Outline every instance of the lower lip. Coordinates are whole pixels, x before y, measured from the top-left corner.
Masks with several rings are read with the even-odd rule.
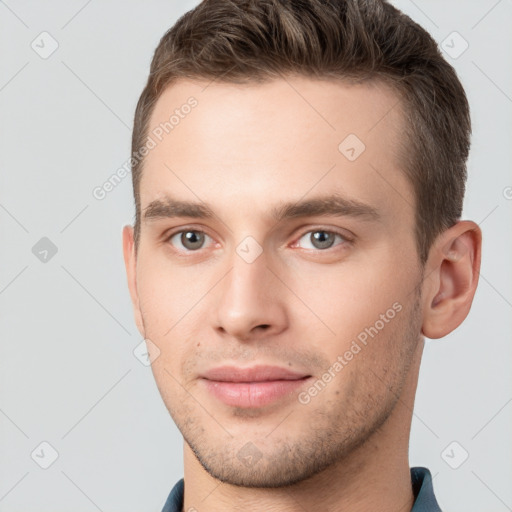
[[[245,383],[225,382],[203,379],[208,390],[212,394],[227,405],[248,408],[257,408],[271,403],[290,394],[302,386],[310,377],[294,380],[281,380]]]

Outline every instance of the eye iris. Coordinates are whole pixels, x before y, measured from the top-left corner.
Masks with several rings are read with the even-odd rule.
[[[204,241],[204,233],[199,233],[195,231],[188,231],[181,234],[181,242],[186,249],[194,250],[198,249],[203,245]]]
[[[311,234],[311,241],[314,246],[318,248],[323,249],[328,248],[332,246],[334,242],[334,234],[324,231],[318,231]]]

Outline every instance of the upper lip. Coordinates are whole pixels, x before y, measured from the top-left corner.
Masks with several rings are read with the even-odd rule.
[[[284,368],[275,366],[259,365],[248,368],[242,368],[234,366],[223,366],[214,368],[205,372],[200,376],[206,379],[215,381],[234,382],[256,382],[280,380],[298,380],[309,376],[309,375]]]

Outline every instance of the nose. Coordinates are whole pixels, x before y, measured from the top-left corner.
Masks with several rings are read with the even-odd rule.
[[[232,267],[220,284],[216,299],[218,300],[215,317],[216,324],[215,328],[222,335],[228,335],[242,341],[246,341],[274,336],[287,328],[288,322],[283,286],[275,276],[275,270],[271,271],[268,266],[269,262],[264,251],[257,259],[249,263],[235,253],[232,259]]]

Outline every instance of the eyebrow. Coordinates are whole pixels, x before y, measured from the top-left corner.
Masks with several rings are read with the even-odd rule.
[[[345,198],[337,194],[333,194],[328,196],[324,196],[296,202],[287,202],[279,204],[271,209],[270,216],[274,221],[279,222],[283,220],[322,215],[326,216],[353,217],[369,221],[381,221],[381,216],[377,209],[372,206],[357,200]],[[210,219],[216,216],[209,204],[178,200],[167,196],[163,199],[158,199],[153,201],[144,209],[143,220],[147,221],[168,218],[185,217]]]

